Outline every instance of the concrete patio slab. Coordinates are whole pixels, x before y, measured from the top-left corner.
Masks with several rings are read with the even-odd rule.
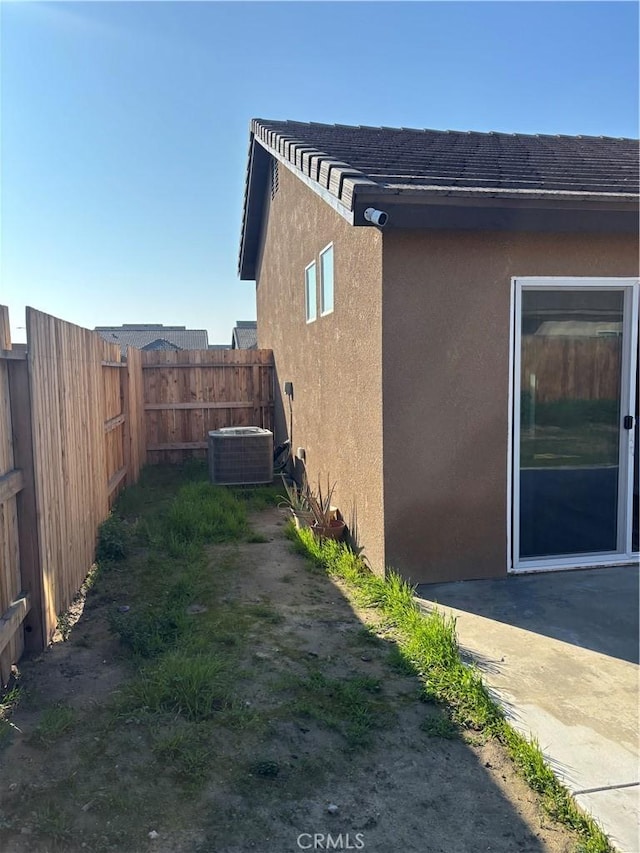
[[[456,618],[460,650],[476,662],[488,687],[503,705],[512,724],[525,735],[536,737],[550,765],[583,807],[593,815],[622,853],[640,853],[638,824],[640,754],[638,724],[639,681],[638,660],[638,568],[628,567],[516,576],[498,580],[421,585],[416,592],[421,605],[429,609],[436,605]]]

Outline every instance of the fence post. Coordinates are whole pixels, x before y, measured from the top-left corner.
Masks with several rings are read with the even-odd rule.
[[[11,350],[11,345],[10,324],[9,317],[9,311],[7,306],[0,305],[0,350]]]
[[[23,470],[24,488],[16,495],[18,520],[18,541],[22,588],[31,596],[31,608],[23,623],[25,632],[24,639],[26,650],[35,652],[41,651],[45,646],[43,599],[43,578],[38,529],[34,473],[29,375],[27,359],[7,361],[11,410],[14,463],[15,467]]]

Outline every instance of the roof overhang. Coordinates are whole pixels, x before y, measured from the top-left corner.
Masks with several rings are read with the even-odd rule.
[[[599,199],[540,194],[515,196],[462,193],[443,194],[390,192],[370,194],[360,192],[354,199],[353,224],[372,227],[364,218],[366,207],[374,207],[388,213],[388,223],[385,229],[411,229],[558,232],[589,233],[637,233],[639,224],[639,208],[637,199],[603,198]]]
[[[259,120],[253,120],[251,126],[238,273],[243,280],[255,279],[271,156],[275,158],[352,225],[358,227],[377,227],[364,219],[364,211],[370,206],[388,213],[388,223],[384,229],[414,229],[553,232],[564,233],[639,233],[639,202],[637,194],[591,193],[578,192],[431,186],[386,186],[376,183],[360,172],[301,141],[270,129]]]
[[[268,152],[261,146],[257,144],[252,131],[250,137],[241,237],[238,274],[242,280],[250,280],[255,279],[255,268],[262,224],[264,194],[269,174],[269,168],[270,160]]]

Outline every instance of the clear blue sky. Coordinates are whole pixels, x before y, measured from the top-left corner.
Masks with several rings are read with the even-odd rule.
[[[359,124],[509,132],[638,136],[638,6],[632,2],[426,2],[422,3],[4,2],[0,4],[2,31],[2,255],[0,301],[10,306],[15,341],[23,338],[25,304],[86,326],[155,321],[208,329],[211,342],[229,342],[234,320],[255,318],[254,284],[238,281],[236,272],[250,117]]]

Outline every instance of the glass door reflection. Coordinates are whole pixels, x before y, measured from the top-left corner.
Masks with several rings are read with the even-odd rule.
[[[624,291],[589,289],[523,289],[521,301],[519,480],[519,559],[543,559],[548,557],[615,552],[619,548],[620,440],[621,394],[623,373]]]

